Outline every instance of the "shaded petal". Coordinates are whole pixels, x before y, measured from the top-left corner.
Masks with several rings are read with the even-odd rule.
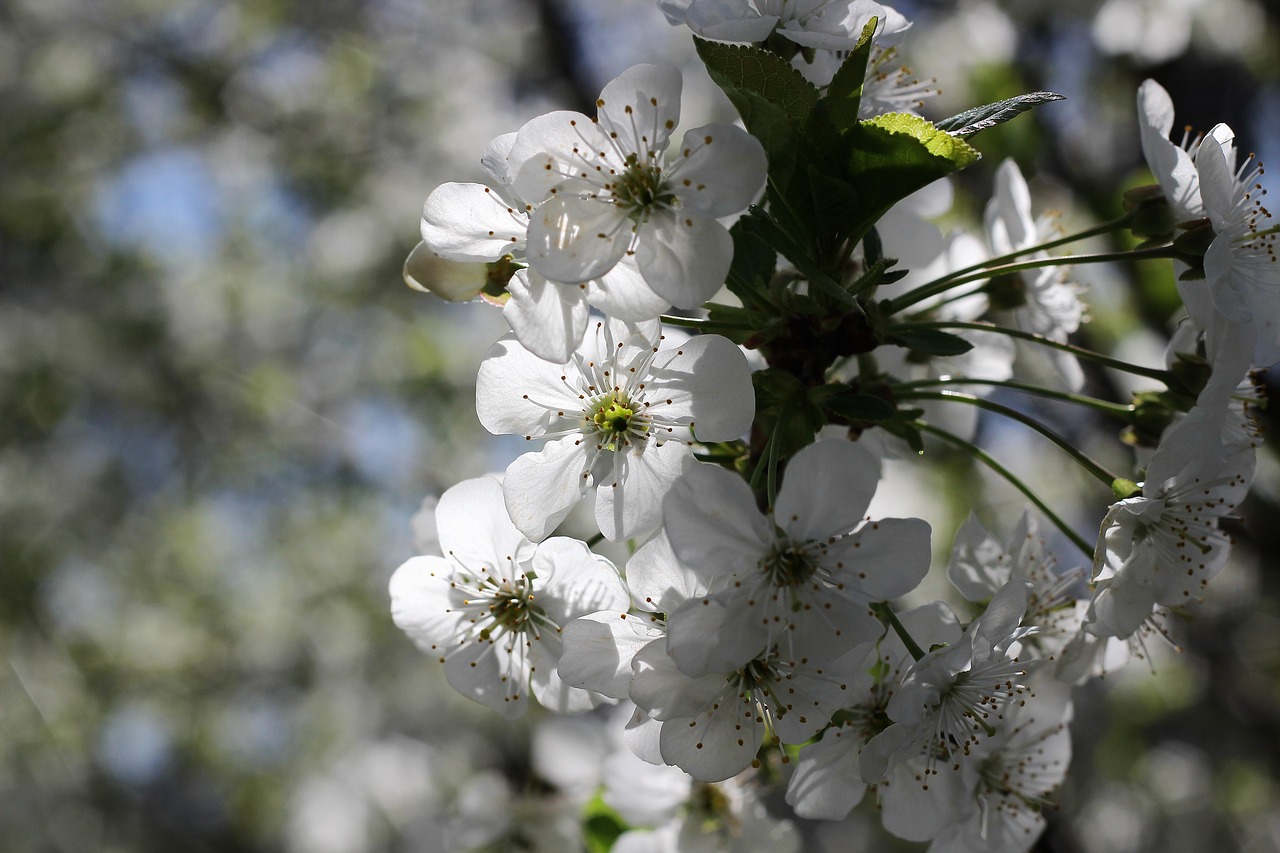
[[[957,532],[947,569],[948,577],[960,593],[969,601],[980,602],[988,599],[1009,579],[1011,567],[1009,559],[1000,543],[990,534],[971,511],[969,517]]]
[[[686,472],[672,487],[663,504],[664,525],[673,550],[680,562],[704,578],[754,570],[774,541],[770,522],[756,508],[755,498],[749,486],[740,476],[713,465],[699,463]]]
[[[560,677],[568,684],[597,692],[614,699],[628,699],[632,673],[633,658],[639,650],[662,635],[662,631],[645,617],[637,617],[621,611],[601,611],[584,616],[568,623],[562,633],[563,650],[558,666]]]
[[[549,423],[562,417],[576,419],[582,413],[583,405],[577,394],[564,380],[565,372],[563,365],[555,365],[534,355],[511,334],[494,343],[485,354],[476,378],[476,408],[479,422],[494,435],[511,434],[535,437],[544,433]]]
[[[579,286],[553,283],[531,270],[520,270],[508,283],[510,298],[503,307],[503,315],[522,345],[533,354],[556,365],[565,364],[582,339],[587,327],[589,311],[585,290]]]
[[[641,273],[651,289],[678,308],[689,309],[698,307],[715,295],[723,284],[732,260],[733,246],[729,232],[715,220],[692,211],[668,211],[654,211],[647,223],[640,227],[636,256]]]
[[[541,451],[522,455],[507,468],[502,487],[506,498],[506,508],[513,523],[533,541],[542,541],[558,526],[583,496],[590,484],[587,447],[578,436],[568,436],[547,444]]]
[[[890,600],[905,595],[918,585],[928,570],[931,554],[931,528],[925,520],[912,518],[904,519],[889,518],[869,522],[854,533],[831,546],[823,561],[826,566],[833,566],[833,559],[842,564],[833,568],[847,585],[871,601]]]
[[[862,744],[854,726],[841,726],[828,729],[819,742],[808,745],[801,750],[795,771],[787,787],[786,800],[799,816],[810,819],[841,820],[861,801],[867,787],[860,776],[859,761]]]
[[[724,601],[724,596],[712,596],[689,601],[668,615],[668,654],[682,672],[691,677],[731,673],[764,653],[768,634],[761,624],[758,612],[735,601]]]
[[[729,340],[718,335],[706,334],[692,338],[676,348],[659,352],[652,361],[646,412],[658,422],[678,422],[688,426],[699,441],[726,441],[738,438],[749,430],[755,414],[755,400],[750,368],[743,352]]]
[[[712,218],[722,217],[741,211],[756,199],[764,185],[767,161],[762,145],[750,134],[733,124],[707,124],[688,131],[683,138],[680,155],[667,169],[671,188],[685,207]]]
[[[626,564],[626,581],[636,607],[647,611],[669,613],[689,599],[705,594],[706,586],[698,581],[696,574],[683,567],[674,554],[665,530],[660,530],[655,536],[636,551]]]
[[[624,610],[629,606],[630,598],[614,565],[606,558],[591,551],[584,542],[566,537],[552,537],[538,545],[531,562],[539,580],[538,601],[546,615],[559,627],[579,617],[599,610]]]
[[[611,318],[633,322],[652,320],[670,308],[670,302],[652,291],[641,274],[633,257],[625,256],[614,267],[602,276],[588,282],[587,296],[589,303]]]
[[[603,479],[598,483],[596,506],[596,521],[605,538],[615,542],[646,536],[662,523],[662,501],[673,483],[694,461],[691,449],[681,442],[670,441],[662,444],[649,442],[615,456],[618,462],[614,469],[615,477]]]
[[[698,678],[691,678],[680,671],[668,655],[665,638],[652,642],[637,652],[633,659],[633,674],[630,692],[632,700],[651,717],[661,720],[692,716],[711,703],[726,688],[725,677],[719,673]]]
[[[736,775],[746,769],[754,759],[765,731],[753,698],[736,696],[732,689],[726,689],[717,707],[712,707],[692,718],[667,720],[663,725],[659,742],[664,761],[678,766],[699,781],[721,781]]]
[[[819,541],[852,530],[861,519],[875,492],[881,475],[879,459],[860,444],[840,439],[830,439],[812,443],[800,450],[788,464],[774,511],[775,522],[796,542]]]
[[[669,143],[670,133],[679,122],[681,103],[682,77],[680,70],[672,65],[639,64],[629,68],[605,86],[597,102],[599,125],[606,134],[616,134],[618,143],[624,151],[643,155],[664,151]]]
[[[601,697],[583,689],[566,684],[559,675],[557,670],[558,652],[545,643],[535,640],[529,649],[530,661],[530,687],[537,701],[552,712],[564,714],[582,713],[600,704]]]
[[[514,637],[503,637],[500,641],[471,642],[450,652],[446,658],[444,668],[448,683],[465,696],[490,708],[510,720],[523,715],[527,709],[528,701],[527,689],[529,677],[528,665],[522,649],[515,657],[501,643],[509,640],[522,645],[527,641],[522,635]]]
[[[609,272],[626,253],[632,241],[633,224],[620,206],[591,196],[561,193],[540,205],[532,214],[528,231],[527,258],[531,266],[548,279],[569,283],[585,282]]]
[[[425,200],[421,223],[421,235],[428,248],[437,255],[454,261],[491,262],[505,254],[518,252],[524,247],[528,216],[524,205],[506,198],[496,190],[477,183],[446,183],[436,188]]]

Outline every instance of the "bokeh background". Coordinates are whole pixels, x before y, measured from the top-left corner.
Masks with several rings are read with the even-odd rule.
[[[692,124],[728,117],[730,109],[697,66],[687,32],[668,27],[652,0],[252,0],[9,1],[0,6],[0,851],[111,851],[414,851],[578,849],[576,806],[561,772],[578,760],[589,773],[603,717],[509,725],[451,693],[437,668],[390,624],[386,583],[397,564],[430,544],[430,525],[410,523],[421,505],[460,479],[504,468],[517,447],[488,437],[475,419],[472,384],[481,355],[505,327],[494,309],[444,303],[404,287],[399,268],[415,241],[421,200],[441,181],[481,179],[479,156],[488,140],[551,108],[588,109],[601,85],[636,61],[668,61],[687,67],[685,113]],[[1246,149],[1280,165],[1280,8],[1253,0],[1085,0],[1078,2],[897,2],[913,21],[904,58],[943,90],[925,110],[933,118],[1025,91],[1051,88],[1069,98],[976,139],[987,159],[961,177],[952,224],[977,221],[997,163],[1013,155],[1031,179],[1037,207],[1058,209],[1069,226],[1117,214],[1118,188],[1144,182],[1132,100],[1139,80],[1152,75],[1173,93],[1179,118],[1200,131],[1227,120]],[[1280,466],[1265,448],[1233,562],[1194,621],[1178,628],[1182,654],[1156,654],[1157,678],[1142,663],[1079,692],[1073,773],[1039,849],[1069,851],[1280,850]],[[1176,307],[1169,270],[1114,267],[1082,271],[1094,308],[1084,341],[1157,360]],[[959,462],[930,481],[940,555],[971,504]],[[812,849],[887,848],[867,807],[841,825],[800,825]],[[991,430],[1010,464],[1034,478],[1041,446]],[[1101,515],[1096,497],[1074,517],[1089,536]],[[1123,393],[1114,377],[1093,375],[1095,391]]]

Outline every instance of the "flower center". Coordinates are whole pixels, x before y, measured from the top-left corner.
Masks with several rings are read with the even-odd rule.
[[[523,631],[534,615],[533,596],[528,589],[529,583],[522,579],[514,583],[504,582],[491,593],[487,610],[492,622],[480,631],[480,639],[488,641],[494,634]]]
[[[803,584],[811,578],[818,568],[805,549],[786,540],[778,544],[773,551],[761,561],[761,567],[774,587],[793,587]]]
[[[635,404],[621,391],[613,391],[598,399],[584,414],[588,430],[595,435],[600,444],[607,449],[616,450],[630,443],[631,437],[642,438],[649,428],[646,420],[637,414]]]
[[[633,153],[627,156],[626,162],[627,168],[617,180],[613,187],[613,192],[616,202],[627,209],[628,216],[639,223],[647,218],[649,210],[655,207],[668,208],[674,205],[676,197],[666,186],[663,180],[661,167],[654,162],[641,163],[637,154]]]

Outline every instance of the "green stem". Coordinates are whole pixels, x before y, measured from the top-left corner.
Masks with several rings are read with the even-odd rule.
[[[924,657],[926,653],[911,636],[887,602],[871,603],[872,611],[895,632],[913,658],[918,661]]]
[[[1090,458],[1077,448],[1068,440],[1029,415],[998,403],[974,395],[948,390],[936,392],[919,391],[896,395],[901,400],[923,399],[927,400],[956,401],[987,410],[1022,423],[1051,441],[1093,476],[1101,481],[1110,489],[1121,478]]]
[[[1134,410],[1133,405],[1122,405],[1082,395],[1057,390],[1011,380],[997,380],[981,379],[958,376],[929,378],[902,383],[896,386],[897,391],[912,391],[918,388],[951,385],[974,385],[1005,388],[1074,404],[1085,406],[1128,421]]]
[[[1170,385],[1171,374],[1163,369],[1142,367],[1074,345],[1053,340],[1042,335],[985,323],[950,321],[914,321],[890,326],[888,330],[890,335],[897,331],[916,329],[948,330],[952,329],[971,330],[1004,335],[1070,353],[1082,359],[1131,374],[1143,376]]]
[[[601,532],[589,538],[585,544],[590,548],[600,543],[605,538],[603,533]]]
[[[915,426],[923,431],[930,433],[966,451],[1003,478],[1019,491],[1039,509],[1058,529],[1091,560],[1094,554],[1094,547],[1068,525],[1055,513],[1021,480],[982,449],[972,443],[949,432],[917,419]]]
[[[729,323],[703,318],[684,317],[676,315],[664,314],[659,317],[664,323],[698,330],[702,332],[715,332],[719,330],[738,331],[754,331],[754,327],[749,325]]]
[[[1129,262],[1138,260],[1181,257],[1180,253],[1170,245],[1127,251],[1069,255],[1034,259],[1029,261],[1006,263],[997,263],[1011,257],[1016,257],[1024,252],[989,260],[983,264],[952,273],[925,284],[891,301],[884,307],[887,314],[896,313],[957,285],[1042,267],[1121,261]]]

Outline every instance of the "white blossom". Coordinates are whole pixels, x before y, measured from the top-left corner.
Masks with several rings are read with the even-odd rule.
[[[442,494],[435,514],[443,556],[426,555],[412,558],[399,567],[390,581],[393,620],[422,650],[439,658],[449,683],[462,694],[512,719],[524,713],[530,690],[542,705],[559,712],[583,711],[599,703],[600,697],[562,683],[555,669],[561,651],[560,628],[584,613],[625,607],[629,597],[613,565],[578,541],[558,536],[535,546],[517,530],[506,515],[501,485],[492,477],[462,481]]]
[[[520,129],[507,158],[513,187],[521,196],[538,204],[529,221],[527,255],[533,269],[553,281],[584,282],[604,275],[626,257],[634,256],[639,275],[652,291],[679,308],[696,308],[709,299],[723,284],[733,255],[732,238],[717,218],[738,213],[757,196],[765,180],[766,159],[761,144],[739,127],[715,123],[688,130],[675,158],[663,159],[680,116],[681,72],[673,66],[636,65],[605,86],[597,102],[598,118],[561,110],[531,120]]]
[[[662,346],[657,322],[636,326],[596,321],[569,362],[558,365],[539,359],[509,335],[498,341],[486,355],[477,380],[477,412],[481,423],[492,433],[522,435],[528,440],[549,439],[542,449],[522,455],[508,467],[503,485],[508,510],[515,525],[534,541],[547,537],[592,487],[596,488],[596,519],[602,533],[613,542],[649,534],[660,524],[662,497],[691,460],[694,441],[729,441],[747,432],[755,412],[749,368],[741,351],[727,339],[713,335],[696,336],[678,345]]]
[[[897,43],[911,23],[891,7],[867,0],[693,0],[687,3],[662,0],[664,10],[672,24],[686,23],[699,36],[725,41],[746,42],[763,42],[774,31],[801,46],[829,50],[849,50],[855,47],[863,29],[873,16],[877,18],[876,44],[887,47]],[[685,16],[679,17],[682,6]]]

